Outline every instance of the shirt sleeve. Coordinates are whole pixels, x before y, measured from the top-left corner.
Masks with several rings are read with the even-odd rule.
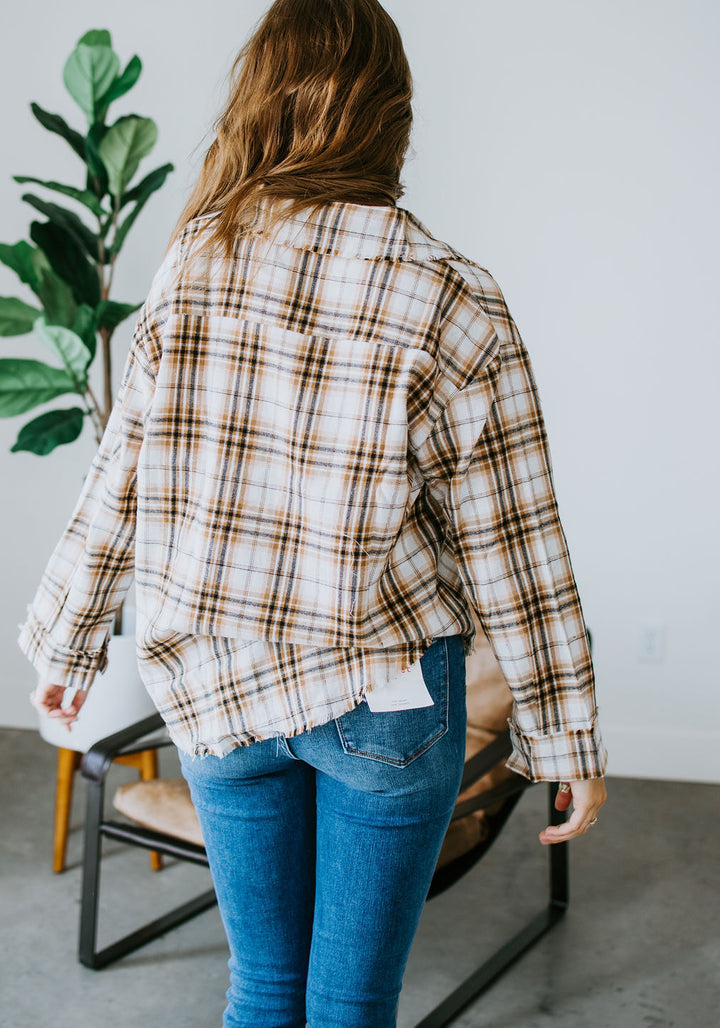
[[[421,459],[428,485],[447,522],[448,539],[464,587],[511,690],[514,705],[508,722],[513,748],[506,766],[536,782],[586,779],[604,775],[607,757],[598,726],[594,676],[588,636],[555,496],[549,450],[539,398],[528,355],[498,291],[495,301],[499,318],[495,348],[484,345],[488,356],[469,381],[452,395],[424,445]]]
[[[143,423],[154,389],[151,354],[158,330],[158,316],[162,314],[163,285],[169,262],[167,256],[156,276],[136,322],[119,390],[103,435],[66,528],[52,552],[18,637],[18,644],[41,677],[55,684],[88,689],[98,671],[102,672],[107,664],[107,645],[112,621],[133,579],[136,514],[136,474],[138,455],[143,437]]]

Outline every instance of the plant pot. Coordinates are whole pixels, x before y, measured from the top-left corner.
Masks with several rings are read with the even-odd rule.
[[[136,655],[136,643],[134,634],[110,636],[108,648],[108,662],[105,672],[96,676],[76,721],[69,731],[54,719],[38,716],[38,726],[40,734],[48,743],[62,748],[85,752],[97,741],[155,712],[155,708],[140,677]]]

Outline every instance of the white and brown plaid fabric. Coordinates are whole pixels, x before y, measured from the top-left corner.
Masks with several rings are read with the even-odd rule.
[[[191,221],[163,262],[137,320],[117,402],[68,527],[54,550],[22,629],[19,644],[40,673],[58,683],[87,688],[106,662],[107,635],[116,609],[135,575],[138,615],[138,656],[144,679],[176,743],[187,752],[222,754],[239,745],[281,734],[292,736],[338,716],[361,702],[365,690],[418,658],[436,636],[460,633],[472,651],[474,608],[514,695],[511,768],[537,781],[594,777],[604,773],[606,754],[599,732],[588,638],[556,503],[545,429],[528,355],[492,275],[434,237],[404,208],[331,203],[318,212],[286,217],[268,237],[258,220],[239,236],[231,259],[198,256],[206,219]]]

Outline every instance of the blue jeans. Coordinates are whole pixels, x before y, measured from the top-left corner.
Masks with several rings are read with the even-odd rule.
[[[283,736],[239,747],[223,757],[180,757],[202,828],[222,919],[230,946],[228,1003],[223,1020],[224,1028],[306,1028],[389,1028],[395,1026],[402,979],[439,853],[460,788],[466,742],[465,659],[461,636],[438,637],[420,659],[433,706],[392,712],[371,712],[365,701],[337,719],[288,739]]]

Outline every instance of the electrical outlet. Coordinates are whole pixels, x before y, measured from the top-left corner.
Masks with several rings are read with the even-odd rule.
[[[638,643],[638,659],[645,661],[658,662],[663,660],[665,655],[665,639],[666,625],[661,621],[644,620],[639,624]]]

